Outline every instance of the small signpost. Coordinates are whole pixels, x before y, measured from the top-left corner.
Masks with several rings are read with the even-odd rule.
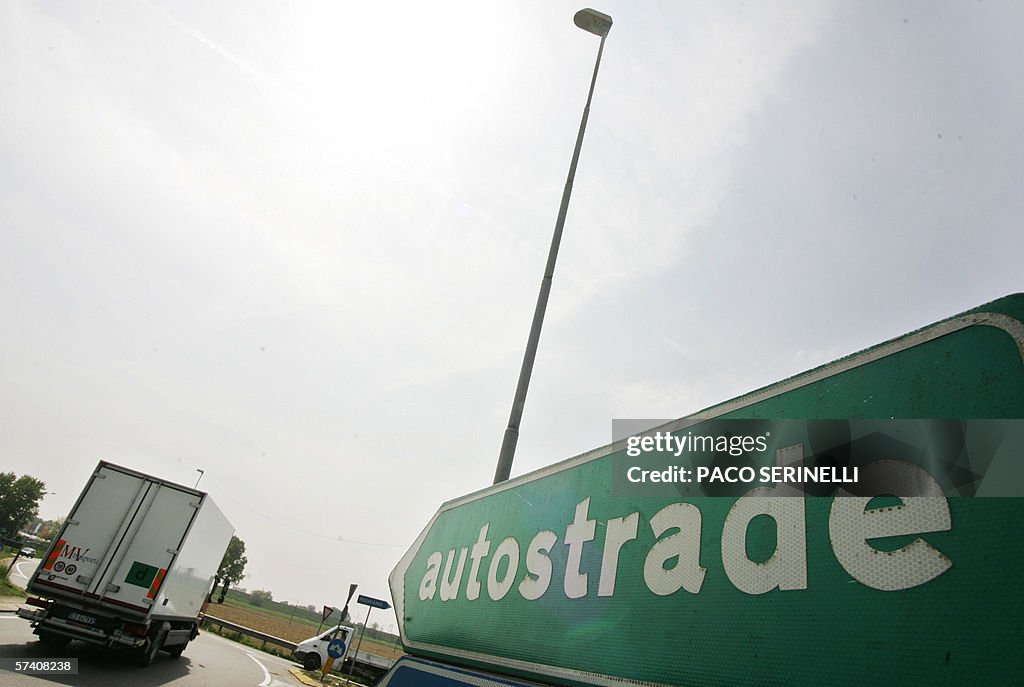
[[[336,658],[342,658],[344,655],[346,645],[344,640],[337,638],[337,629],[328,646],[328,657],[322,667],[321,683],[330,671]],[[350,584],[345,604],[341,612],[341,619],[339,623],[343,623],[348,611],[348,605],[357,588],[357,584]],[[325,606],[325,611],[324,620],[334,609]]]
[[[318,627],[317,634],[318,636],[322,628],[323,624],[335,609],[332,607],[324,605],[322,613],[322,618]]]
[[[391,605],[386,601],[362,595],[358,595],[357,602],[360,604],[384,610],[390,609]]]
[[[328,657],[324,666],[324,675],[330,672],[331,669],[335,660],[340,659],[344,656],[346,648],[346,643],[341,639],[332,639],[327,648]]]
[[[350,664],[350,676],[355,665],[355,658],[358,654],[361,646],[361,641],[365,633],[368,622],[369,615],[373,608],[385,610],[390,609],[391,605],[386,601],[362,595],[358,595],[357,603],[368,606],[366,617],[364,620],[362,632],[360,633],[353,659]]]

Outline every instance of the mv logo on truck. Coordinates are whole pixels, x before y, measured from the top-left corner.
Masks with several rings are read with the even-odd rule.
[[[63,561],[66,564],[69,560],[78,563],[86,563],[95,565],[100,562],[98,558],[91,557],[86,554],[92,549],[88,548],[83,549],[79,546],[74,546],[62,539],[58,541],[43,567],[44,570],[54,570],[59,573],[61,570],[55,570],[55,566],[62,559],[68,559]]]

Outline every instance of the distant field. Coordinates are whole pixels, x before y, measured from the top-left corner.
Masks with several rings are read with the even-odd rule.
[[[264,633],[294,642],[300,642],[316,634],[318,624],[311,624],[304,620],[296,619],[291,621],[286,617],[256,608],[232,603],[211,604],[206,611],[208,615]],[[394,659],[402,655],[401,648],[371,639],[367,636],[362,641],[358,649],[387,658]]]

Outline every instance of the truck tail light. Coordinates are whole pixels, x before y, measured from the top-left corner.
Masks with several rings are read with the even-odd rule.
[[[147,627],[144,625],[133,623],[123,623],[122,629],[127,633],[139,636],[146,636],[147,632]]]
[[[45,600],[35,597],[30,597],[25,601],[29,605],[36,606],[42,608],[46,608],[49,606],[49,602]]]

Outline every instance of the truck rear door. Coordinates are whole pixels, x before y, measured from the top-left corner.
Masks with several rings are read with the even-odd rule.
[[[118,552],[111,560],[102,585],[94,590],[106,602],[147,612],[153,604],[165,577],[197,512],[201,497],[166,484],[151,483],[134,522]]]
[[[68,519],[58,541],[37,574],[36,583],[50,585],[143,613],[147,613],[197,511],[201,496],[106,464],[101,464]]]
[[[66,521],[57,539],[37,573],[33,583],[84,595],[95,582],[117,544],[124,536],[145,495],[147,481],[139,477],[101,465],[90,480]]]

